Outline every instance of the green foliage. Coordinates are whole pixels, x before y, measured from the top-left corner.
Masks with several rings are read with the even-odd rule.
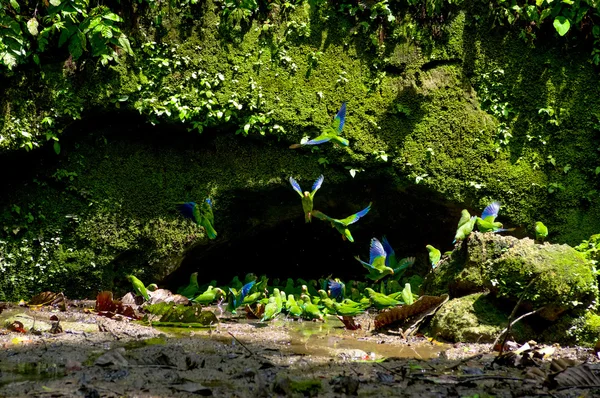
[[[117,25],[123,21],[118,15],[102,4],[91,7],[88,0],[52,0],[44,5],[34,5],[24,0],[21,5],[15,0],[0,0],[0,48],[0,64],[10,69],[27,62],[32,58],[36,64],[40,64],[40,55],[53,48],[66,46],[72,59],[76,61],[87,51],[94,57],[99,57],[103,65],[117,58],[119,49],[133,56],[133,51],[127,37]]]
[[[534,30],[540,31],[545,24],[552,24],[556,33],[561,37],[569,34],[593,41],[593,46],[591,58],[594,65],[600,65],[600,8],[596,0],[564,0],[560,1],[550,0],[536,0],[533,5],[531,1],[523,0],[494,0],[491,10],[495,15],[496,21],[501,24],[505,22],[522,26],[523,31],[522,38],[533,38],[537,36]]]

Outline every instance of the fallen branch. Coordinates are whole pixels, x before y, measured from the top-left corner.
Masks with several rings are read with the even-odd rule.
[[[232,336],[233,339],[240,344],[243,348],[249,352],[252,357],[255,354],[248,348],[238,339],[230,332],[228,331],[227,333]]]

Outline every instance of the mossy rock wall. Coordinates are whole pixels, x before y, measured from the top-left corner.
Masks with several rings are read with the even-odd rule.
[[[224,30],[219,10],[210,0],[181,16],[174,10],[157,30],[151,8],[140,16],[138,29],[130,32],[136,55],[104,68],[90,59],[74,65],[55,61],[2,76],[0,82],[6,95],[0,98],[0,145],[6,165],[31,145],[36,159],[40,158],[48,128],[63,141],[59,160],[46,160],[47,167],[12,178],[10,192],[2,198],[2,244],[0,254],[2,271],[9,276],[0,287],[4,298],[18,298],[43,290],[68,288],[72,294],[89,294],[97,287],[110,287],[121,270],[136,271],[149,278],[160,278],[178,266],[189,248],[206,242],[202,232],[177,218],[171,203],[213,195],[221,214],[241,214],[238,193],[251,191],[266,196],[292,175],[308,184],[327,167],[329,181],[341,184],[352,181],[348,171],[355,169],[362,178],[381,178],[398,193],[417,185],[445,200],[449,208],[467,207],[477,213],[493,199],[503,202],[500,219],[529,233],[535,220],[541,219],[551,228],[550,240],[574,244],[599,230],[600,208],[596,193],[598,115],[589,110],[599,109],[598,77],[587,61],[588,54],[541,41],[536,48],[518,39],[515,31],[491,30],[475,21],[485,19],[480,10],[466,8],[453,13],[435,40],[406,13],[404,25],[378,50],[352,19],[338,13],[333,7],[302,4],[289,14],[241,25],[239,30]],[[140,141],[138,154],[119,155],[121,141],[100,130],[94,133],[96,148],[76,144],[99,116],[107,118],[139,112],[144,120],[179,130],[181,126],[220,136],[198,144],[203,147],[159,150]],[[343,135],[352,142],[343,150],[329,145],[293,151],[286,148],[306,135],[315,136],[344,102],[348,102],[348,115]],[[248,217],[250,225],[275,226],[290,218],[287,208]],[[428,219],[446,232],[458,212]],[[432,235],[428,243],[449,250],[451,236]],[[378,235],[402,227],[380,225],[371,232]],[[350,199],[344,210],[358,210],[359,203]],[[18,164],[37,161],[24,155]],[[48,116],[53,120],[52,128],[41,122]],[[165,143],[172,138],[164,132]]]

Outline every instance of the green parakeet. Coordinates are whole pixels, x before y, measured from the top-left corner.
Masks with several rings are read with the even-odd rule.
[[[209,286],[207,290],[201,294],[192,299],[193,302],[206,305],[213,302],[219,298],[224,296],[225,292],[221,289],[217,287]]]
[[[177,289],[177,293],[181,295],[190,299],[196,296],[197,293],[199,292],[200,288],[198,284],[198,272],[195,272],[190,275],[190,280],[188,286]]]
[[[267,321],[272,319],[279,313],[278,306],[276,299],[276,296],[270,296],[268,300],[268,302],[265,307],[265,310],[263,316],[261,320],[262,322]]]
[[[136,277],[132,275],[127,275],[126,278],[132,283],[135,294],[143,297],[145,301],[148,301],[150,298],[146,288],[142,281],[140,280]]]
[[[429,259],[433,269],[435,269],[441,258],[441,252],[437,249],[431,245],[427,245],[426,247],[429,253]]]
[[[293,294],[289,294],[286,303],[286,310],[289,314],[294,316],[299,318],[302,314],[302,308],[299,306],[294,297]]]
[[[322,220],[331,221],[331,226],[336,228],[341,234],[343,240],[347,240],[351,242],[355,242],[348,228],[348,226],[358,221],[362,217],[366,215],[369,211],[371,207],[371,202],[366,208],[354,214],[343,219],[334,219],[327,216],[318,210],[314,210],[311,214]]]
[[[483,233],[488,232],[495,232],[511,231],[515,228],[504,229],[502,223],[498,222],[494,222],[497,216],[500,208],[500,202],[494,201],[484,209],[482,213],[481,218],[478,217],[476,222],[479,231]]]
[[[375,307],[379,309],[383,309],[402,304],[402,302],[391,298],[383,294],[376,292],[370,288],[366,288],[365,290],[369,296],[370,301]]]
[[[189,202],[178,204],[178,208],[184,217],[189,218],[195,221],[197,225],[201,226],[205,229],[206,233],[210,239],[216,239],[217,233],[213,227],[214,223],[214,216],[212,208],[212,202],[210,198],[208,198],[199,206],[194,202]]]
[[[544,241],[545,239],[548,235],[548,228],[541,222],[539,221],[535,223],[535,231],[536,239],[539,241]]]
[[[461,224],[460,222],[457,230],[455,236],[453,243],[456,243],[457,241],[461,241],[467,238],[471,233],[477,220],[477,216],[472,216],[465,222]],[[467,211],[467,216],[469,214]],[[463,212],[466,212],[464,209]],[[461,219],[462,222],[462,216]]]
[[[349,141],[339,136],[343,129],[345,123],[346,111],[346,103],[344,102],[336,115],[332,124],[326,127],[320,135],[313,139],[299,144],[292,144],[289,148],[295,149],[301,147],[305,145],[318,145],[330,141],[342,146],[349,146]]]
[[[321,186],[324,179],[324,175],[320,175],[314,183],[312,187],[312,192],[304,191],[301,190],[300,186],[294,178],[290,177],[289,181],[295,191],[300,195],[302,204],[303,211],[305,215],[305,223],[311,222],[312,213],[314,196],[317,191]]]
[[[334,305],[335,301],[329,297],[325,291],[323,290],[319,290],[320,304],[326,308],[327,312],[327,313],[332,314],[330,313],[335,313],[335,309]]]
[[[346,305],[345,305],[341,303],[334,302],[333,304],[335,312],[334,313],[341,316],[356,316],[364,312],[364,309],[357,307]]]
[[[305,300],[301,307],[303,311],[304,316],[309,319],[316,319],[323,320],[323,315],[317,306],[318,305],[312,304],[310,300]]]
[[[358,256],[354,257],[369,271],[368,278],[372,280],[377,281],[387,275],[393,274],[394,272],[392,268],[386,266],[386,253],[380,241],[376,238],[372,238],[370,248],[370,263],[363,262]]]
[[[158,288],[158,287],[156,283],[153,283],[146,286],[147,291],[153,292],[159,289]]]

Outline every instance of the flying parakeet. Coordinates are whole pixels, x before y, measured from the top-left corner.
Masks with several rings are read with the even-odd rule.
[[[338,298],[343,300],[345,295],[345,286],[337,277],[335,280],[329,279],[328,284],[328,290],[329,294],[333,299],[337,300]]]
[[[327,216],[318,210],[314,210],[311,214],[322,220],[330,221],[332,226],[336,228],[341,234],[343,240],[347,240],[351,242],[355,242],[348,228],[349,225],[354,223],[358,221],[361,217],[365,216],[369,211],[371,207],[371,202],[366,208],[352,215],[340,220],[331,218]]]
[[[333,122],[330,126],[326,127],[320,135],[313,139],[299,144],[294,144],[289,147],[295,149],[301,147],[305,145],[318,145],[326,142],[331,141],[342,146],[349,146],[349,141],[339,136],[343,129],[345,123],[346,111],[346,103],[344,102],[335,117]]]
[[[386,253],[380,241],[376,238],[372,238],[370,248],[370,263],[363,262],[358,256],[354,257],[370,272],[367,276],[370,280],[377,281],[386,276],[394,273],[393,269],[387,266],[386,265]]]
[[[488,232],[495,232],[511,231],[515,229],[513,228],[507,229],[503,228],[503,224],[499,222],[494,222],[497,216],[500,208],[500,202],[494,201],[484,209],[482,213],[481,218],[477,218],[476,222],[479,231],[483,233]]]
[[[216,239],[217,233],[213,227],[214,223],[214,215],[212,209],[212,202],[210,198],[206,198],[204,202],[200,206],[194,202],[188,202],[178,205],[178,207],[183,216],[191,219],[195,221],[197,225],[201,226],[205,229],[206,233],[210,239]]]
[[[441,258],[441,252],[437,249],[431,245],[427,245],[426,247],[429,253],[429,259],[433,269],[435,269],[437,265]]]
[[[317,191],[321,186],[322,182],[323,184],[324,177],[322,174],[314,183],[312,187],[312,192],[304,191],[303,193],[297,181],[294,178],[290,177],[289,181],[295,191],[299,194],[301,198],[302,206],[305,216],[305,223],[311,222],[311,213],[313,209],[313,204],[314,196]]]
[[[257,281],[252,281],[242,286],[239,292],[234,288],[229,288],[230,293],[228,296],[228,310],[233,314],[235,314],[237,309],[241,306],[245,298],[248,294],[256,282]]]
[[[126,278],[132,283],[135,294],[143,297],[145,301],[148,301],[150,298],[146,288],[142,281],[132,275],[127,275]]]
[[[535,223],[535,231],[536,239],[543,242],[548,235],[548,228],[541,222],[539,221]]]

